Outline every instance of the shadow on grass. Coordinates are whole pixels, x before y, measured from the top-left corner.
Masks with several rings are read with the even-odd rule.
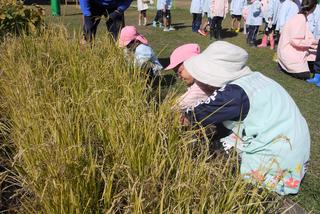
[[[230,31],[227,29],[222,29],[221,33],[221,37],[224,38],[228,38],[235,37],[239,34],[238,33],[231,31]]]
[[[80,12],[76,13],[74,13],[62,15],[65,16],[67,17],[68,16],[78,16],[83,14]]]
[[[185,28],[190,28],[193,26],[189,25],[185,25],[185,23],[175,23],[171,25],[177,30]]]
[[[25,0],[24,3],[26,5],[30,5],[34,4],[41,5],[50,5],[50,1],[48,0]]]
[[[41,5],[50,5],[50,0],[25,0],[24,3],[26,5],[30,5],[34,4]],[[78,3],[76,1],[66,0],[60,0],[60,4],[63,5],[79,5],[79,0]]]

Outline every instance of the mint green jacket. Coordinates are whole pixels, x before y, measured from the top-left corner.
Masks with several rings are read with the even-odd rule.
[[[281,195],[294,194],[298,192],[302,180],[305,174],[310,154],[310,135],[306,121],[300,112],[296,104],[287,92],[276,82],[258,72],[254,72],[229,83],[238,85],[243,88],[248,96],[250,104],[250,109],[245,119],[238,122],[227,121],[223,124],[228,128],[233,130],[233,134],[225,138],[221,139],[226,150],[231,147],[236,147],[241,156],[241,166],[240,170],[244,178],[275,191]]]

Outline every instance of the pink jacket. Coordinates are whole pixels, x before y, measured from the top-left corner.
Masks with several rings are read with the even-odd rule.
[[[227,15],[228,11],[228,0],[211,0],[210,7],[211,17],[219,16],[220,17],[225,17]]]
[[[188,108],[189,107],[193,107],[200,101],[206,100],[208,96],[195,82],[192,86],[188,87],[188,89],[186,93],[182,95],[179,99],[179,108],[182,110],[184,110]]]
[[[278,46],[277,54],[279,63],[283,69],[290,73],[296,73],[305,72],[309,71],[308,61],[315,61],[315,53],[310,53],[308,50],[312,43],[317,43],[309,29],[306,17],[302,14],[297,14],[288,21],[285,25],[281,34]]]

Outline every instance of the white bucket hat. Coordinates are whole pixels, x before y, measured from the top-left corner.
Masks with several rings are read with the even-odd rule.
[[[218,41],[213,43],[208,47],[200,54],[189,59],[184,62],[184,65],[186,69],[194,79],[211,86],[222,87],[229,82],[251,73],[252,72],[246,64],[248,57],[248,53],[243,49],[237,46],[227,42],[222,41]]]

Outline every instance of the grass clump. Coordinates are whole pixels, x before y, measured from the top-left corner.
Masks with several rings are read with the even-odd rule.
[[[179,115],[172,110],[174,90],[170,92],[162,103],[158,105],[158,99],[150,97],[153,92],[146,86],[146,81],[141,72],[123,58],[122,52],[107,38],[96,41],[94,48],[84,48],[79,46],[79,41],[69,36],[63,27],[54,27],[41,36],[13,38],[2,44],[0,61],[1,135],[3,150],[9,155],[3,156],[10,164],[10,169],[3,169],[3,173],[11,173],[11,183],[16,186],[14,194],[18,194],[19,204],[13,211],[28,213],[154,213],[158,212],[177,213],[258,213],[273,212],[277,206],[268,192],[260,190],[244,182],[238,172],[237,158],[233,157],[226,159],[221,156],[213,157],[208,156],[207,145],[202,145],[203,149],[195,159],[189,148],[196,140],[192,131],[184,132],[179,125]],[[0,179],[9,180],[0,173]]]
[[[23,5],[23,2],[12,0],[0,0],[0,38],[9,35],[32,34],[41,31],[44,26],[44,9],[37,5],[33,5],[28,7]]]

